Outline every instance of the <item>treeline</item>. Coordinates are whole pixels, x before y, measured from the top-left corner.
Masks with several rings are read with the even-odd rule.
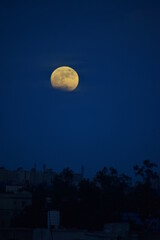
[[[32,193],[33,198],[32,202],[32,206],[25,208],[23,212],[15,217],[13,220],[12,226],[17,227],[47,227],[47,211],[52,209],[60,211],[61,221],[61,226],[68,228],[77,228],[93,230],[98,230],[102,229],[105,223],[121,221],[121,214],[124,212],[131,212],[138,213],[142,220],[150,216],[156,217],[160,212],[160,191],[155,187],[155,183],[158,182],[159,177],[157,171],[156,172],[157,165],[148,160],[144,160],[141,166],[134,166],[134,171],[138,181],[132,186],[132,179],[128,176],[124,174],[119,175],[116,169],[112,167],[109,168],[105,167],[101,170],[97,172],[96,176],[92,180],[83,178],[78,185],[74,185],[74,174],[72,170],[68,168],[63,169],[61,173],[57,174],[53,181],[53,185],[49,187],[45,185],[41,185],[34,189],[29,189]]]

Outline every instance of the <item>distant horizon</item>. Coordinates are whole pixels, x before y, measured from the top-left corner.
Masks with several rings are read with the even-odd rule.
[[[88,178],[91,179],[95,177],[98,171],[100,171],[105,167],[109,170],[110,167],[112,167],[116,169],[118,173],[118,175],[125,174],[130,177],[134,183],[136,179],[137,178],[134,173],[134,171],[133,166],[131,168],[132,175],[131,173],[127,173],[127,171],[120,171],[112,165],[104,165],[102,168],[98,169],[94,172],[89,170],[87,174],[86,170],[85,165],[81,165],[80,169],[78,170],[77,168],[76,170],[69,166],[67,166],[67,165],[61,168],[57,168],[46,165],[45,166],[46,170],[50,169],[54,172],[58,174],[64,169],[67,168],[71,169],[74,173],[79,174],[81,173],[81,167],[84,167],[84,178]],[[19,169],[17,168],[21,168],[26,171],[30,171],[31,169],[35,168],[35,164],[32,165],[34,166],[28,167],[30,166],[26,167],[19,165],[21,166],[14,167],[12,166],[8,167],[4,165],[0,165],[0,168],[3,167],[7,170],[11,171],[15,171]],[[43,163],[42,166],[38,165],[36,165],[36,170],[39,171],[43,171]],[[158,167],[153,169],[160,175],[160,168],[158,164],[156,163]],[[143,159],[142,162],[138,165],[141,166],[143,161]]]

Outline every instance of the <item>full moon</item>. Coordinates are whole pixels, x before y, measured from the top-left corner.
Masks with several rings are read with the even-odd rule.
[[[67,91],[71,91],[75,90],[78,85],[79,81],[79,78],[77,72],[73,69],[67,66],[63,66],[54,70],[51,75],[51,83],[52,87],[60,90]]]

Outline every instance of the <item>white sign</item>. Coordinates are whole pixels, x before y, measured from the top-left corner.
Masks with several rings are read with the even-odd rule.
[[[58,211],[48,211],[48,227],[51,228],[49,227],[54,226],[56,228],[59,226],[60,222],[60,212]]]

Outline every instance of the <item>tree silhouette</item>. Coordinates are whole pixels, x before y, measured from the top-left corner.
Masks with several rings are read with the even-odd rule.
[[[144,160],[143,163],[144,164],[140,167],[137,165],[134,166],[135,175],[137,176],[141,176],[142,179],[144,184],[150,185],[154,179],[155,180],[158,179],[158,173],[153,169],[158,167],[157,164],[153,163],[149,160]]]
[[[134,190],[134,200],[136,204],[137,210],[142,217],[143,218],[145,218],[150,215],[154,215],[158,210],[159,205],[158,202],[158,198],[159,198],[158,194],[156,190],[153,186],[155,182],[155,180],[158,180],[158,174],[155,170],[156,167],[157,169],[157,165],[149,160],[144,160],[141,167],[140,165],[140,167],[137,165],[134,166],[135,176],[140,176],[142,180],[141,181],[137,181]]]
[[[140,166],[134,166],[135,176],[139,179],[133,187],[132,183],[132,179],[125,174],[119,174],[115,168],[111,167],[105,167],[97,172],[95,177],[92,179],[83,178],[78,185],[75,185],[74,180],[74,173],[70,168],[65,168],[58,174],[56,174],[53,180],[53,185],[50,187],[46,185],[42,184],[35,188],[30,189],[32,192],[33,200],[32,205],[23,210],[13,221],[13,226],[20,227],[46,227],[47,223],[47,211],[51,209],[58,210],[60,211],[61,221],[61,225],[67,228],[79,228],[91,230],[98,230],[103,229],[104,224],[108,222],[114,222],[121,221],[121,213],[126,212],[132,212],[139,213],[143,220],[144,219],[149,216],[156,216],[160,208],[160,197],[159,193],[153,186],[154,181],[158,179],[158,174],[156,171],[157,165],[145,159]],[[50,199],[49,204],[45,203],[47,198]]]

